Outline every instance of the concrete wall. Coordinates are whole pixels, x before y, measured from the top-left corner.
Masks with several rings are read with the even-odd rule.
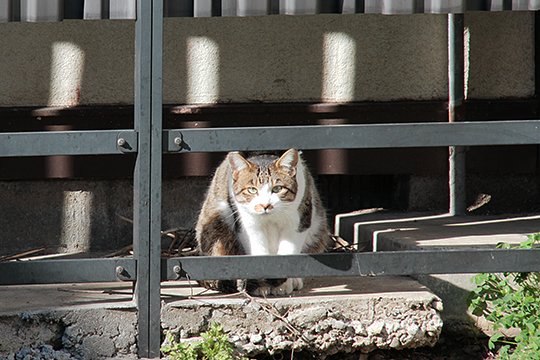
[[[350,101],[439,100],[447,97],[446,15],[385,16],[381,15],[321,15],[317,16],[280,16],[233,18],[173,18],[165,20],[164,102],[174,104],[255,101],[274,102],[315,101],[346,102]],[[133,103],[134,25],[133,21],[66,21],[59,23],[0,23],[0,106],[63,106]],[[49,182],[0,182],[0,254],[43,245],[66,251],[115,249],[131,242],[131,226],[117,216],[132,217],[132,185],[126,181],[53,181]],[[534,15],[528,12],[477,14],[466,14],[467,38],[467,91],[470,98],[528,97],[534,95]],[[208,179],[186,179],[164,183],[163,228],[193,226]],[[446,193],[428,194],[422,186],[410,196],[413,206],[445,203]],[[421,200],[415,194],[425,195]]]
[[[117,181],[46,181],[24,182],[0,182],[0,255],[13,253],[30,248],[46,247],[48,252],[66,252],[99,251],[112,252],[132,243],[132,224],[124,219],[133,219],[132,185],[131,181]],[[207,188],[207,180],[203,178],[190,178],[163,182],[163,206],[162,219],[163,229],[182,228],[193,228]]]
[[[260,101],[271,102],[294,101],[379,101],[403,99],[426,100],[447,98],[446,15],[419,15],[401,16],[365,15],[341,15],[199,18],[168,18],[165,22],[164,48],[164,103],[202,103]],[[72,106],[82,104],[133,103],[133,75],[134,21],[104,20],[100,21],[66,21],[58,23],[0,23],[0,106]],[[467,37],[467,76],[468,96],[472,98],[525,97],[534,94],[533,37],[533,12],[508,12],[504,13],[474,13],[466,15]]]

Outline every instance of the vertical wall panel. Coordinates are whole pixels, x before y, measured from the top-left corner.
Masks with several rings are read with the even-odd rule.
[[[11,21],[11,0],[0,0],[0,22],[4,22]]]
[[[69,1],[64,1],[64,18],[67,19],[82,19],[83,17],[83,12],[84,4],[85,0],[67,0]]]
[[[465,11],[465,0],[426,0],[424,6],[425,8],[425,12],[434,13],[459,13]]]
[[[494,11],[511,10],[512,8],[512,0],[488,0],[488,2],[486,10]]]
[[[213,16],[212,7],[213,0],[194,0],[193,7],[193,16],[196,17],[209,17]]]
[[[540,0],[513,0],[512,7],[513,10],[539,10],[540,8]]]
[[[111,19],[136,19],[136,7],[135,0],[110,0],[109,14]]]
[[[222,16],[236,16],[236,10],[237,4],[236,6],[237,1],[235,0],[222,0]]]
[[[342,0],[318,0],[317,3],[317,13],[335,13],[337,14],[342,13],[343,9],[343,5],[344,1]]]
[[[365,1],[363,0],[344,0],[343,3],[343,8],[342,13],[346,14],[359,13],[364,13],[365,9]]]
[[[381,13],[382,11],[382,1],[380,0],[366,0],[365,3],[365,13]]]
[[[11,0],[11,21],[20,21],[21,19],[21,1],[19,0]]]
[[[181,1],[175,0],[164,0],[164,13],[165,17],[190,17],[194,16],[194,0],[186,0]]]
[[[237,0],[237,16],[255,16],[268,15],[270,12],[270,0]]]
[[[109,19],[109,0],[85,0],[84,2],[83,15],[84,19]]]
[[[63,0],[21,0],[21,21],[33,22],[44,21],[59,21],[63,19]]]
[[[317,9],[317,0],[280,0],[280,13],[288,15],[300,15],[315,14]]]
[[[423,2],[421,3],[416,0],[382,0],[382,8],[381,12],[384,14],[410,14],[418,12],[423,11]]]

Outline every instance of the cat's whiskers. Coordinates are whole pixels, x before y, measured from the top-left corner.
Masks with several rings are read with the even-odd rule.
[[[235,207],[234,207],[231,212],[230,215],[226,216],[225,219],[228,223],[231,219],[234,220],[231,224],[232,227],[235,227],[239,221],[240,220],[239,214],[239,210]]]

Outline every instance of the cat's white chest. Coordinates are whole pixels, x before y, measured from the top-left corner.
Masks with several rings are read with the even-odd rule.
[[[246,217],[243,222],[243,228],[240,235],[240,240],[247,253],[251,255],[286,254],[299,253],[304,243],[304,236],[297,232],[299,220],[298,214],[290,214],[286,212],[285,213],[273,215],[253,216]],[[296,246],[289,246],[292,244]]]

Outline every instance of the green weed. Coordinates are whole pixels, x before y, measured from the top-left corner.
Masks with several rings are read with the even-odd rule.
[[[238,355],[232,342],[230,342],[228,337],[221,325],[212,323],[208,331],[201,334],[202,341],[195,343],[186,343],[178,342],[171,333],[167,333],[165,344],[161,349],[162,353],[167,356],[171,360],[240,360],[245,359]]]
[[[518,360],[526,360],[540,359],[540,273],[528,273],[504,273],[500,274],[486,273],[477,274],[474,278],[476,288],[472,291],[469,301],[469,309],[474,315],[483,316],[494,324],[495,333],[489,338],[488,347],[493,350],[500,344],[499,359]],[[540,244],[540,233],[529,235],[527,240],[518,245],[499,244],[497,248],[508,249],[518,248],[523,249],[537,248]],[[506,338],[500,330],[519,329],[519,334],[513,339]]]

